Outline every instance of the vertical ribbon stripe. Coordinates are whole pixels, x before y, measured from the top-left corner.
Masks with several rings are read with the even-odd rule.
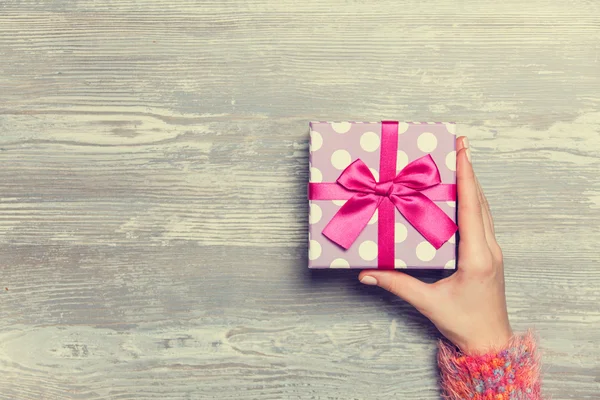
[[[389,198],[385,197],[379,206],[378,211],[378,269],[395,269],[395,207]],[[380,175],[379,182],[385,182],[392,181],[396,175],[396,169],[398,145],[398,121],[382,121],[380,151]]]

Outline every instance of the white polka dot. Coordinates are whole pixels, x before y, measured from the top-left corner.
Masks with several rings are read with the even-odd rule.
[[[310,134],[310,139],[311,137],[310,144],[310,151],[316,151],[318,150],[322,147],[323,141],[322,137],[320,133],[316,131],[311,131]]]
[[[332,203],[338,206],[343,206],[346,202],[348,200],[333,200]]]
[[[455,234],[451,236],[448,241],[450,243],[455,244],[456,238],[456,234]]]
[[[314,167],[311,167],[310,170],[310,182],[314,182],[317,183],[322,182],[323,179],[322,174],[320,170]]]
[[[377,244],[375,242],[367,240],[362,243],[359,247],[359,254],[362,259],[366,261],[370,261],[374,260],[377,256],[378,250]]]
[[[402,152],[401,150],[397,152],[397,164],[396,169],[398,174],[407,164],[408,166],[408,158],[407,154],[403,151]]]
[[[416,250],[416,254],[419,259],[423,261],[428,261],[432,260],[435,256],[436,254],[436,250],[429,242],[425,241],[424,241],[418,244]]]
[[[309,245],[309,258],[310,260],[314,260],[318,259],[321,255],[322,249],[320,244],[315,240],[310,240]]]
[[[444,269],[455,269],[455,260],[451,260],[449,261],[445,264]]]
[[[334,167],[339,170],[344,170],[351,162],[351,157],[349,153],[345,150],[337,150],[332,154],[331,158],[331,162]]]
[[[398,133],[401,134],[407,131],[410,125],[405,122],[399,122],[398,127]]]
[[[310,204],[309,219],[309,223],[312,224],[318,223],[321,220],[322,216],[322,211],[320,207],[316,204],[312,203]]]
[[[432,152],[437,146],[437,138],[433,133],[429,132],[424,132],[418,137],[417,142],[418,148],[422,151],[426,153]]]
[[[456,206],[456,202],[454,201],[449,201],[445,202],[451,207],[455,208]]]
[[[452,124],[448,123],[447,125],[446,123],[446,127],[449,133],[453,134],[451,135],[456,135],[456,124]]]
[[[400,243],[405,241],[407,237],[408,233],[407,227],[404,224],[400,223],[395,223],[395,243]]]
[[[337,258],[332,261],[330,265],[331,268],[349,268],[350,266],[347,260],[346,260],[342,258]]]
[[[378,212],[377,209],[369,221],[368,224],[371,225],[377,222],[378,220]]]
[[[352,126],[350,122],[334,122],[330,124],[335,132],[342,134],[348,132]]]
[[[445,161],[446,165],[449,170],[454,171],[456,170],[456,153],[455,151],[451,151],[451,152],[447,154]]]
[[[372,168],[369,168],[376,182],[379,182],[379,172],[376,170]]]
[[[407,265],[403,260],[399,259],[395,259],[395,263],[394,265],[396,269],[400,269],[407,268]]]
[[[374,152],[379,148],[380,144],[380,139],[378,135],[374,132],[366,132],[361,136],[360,141],[360,145],[362,149],[368,152]]]

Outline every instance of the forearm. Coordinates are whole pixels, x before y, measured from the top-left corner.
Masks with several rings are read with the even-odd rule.
[[[454,346],[446,342],[440,342],[438,359],[441,375],[441,381],[444,398],[448,400],[470,399],[477,400],[541,400],[541,383],[536,342],[532,334],[528,333],[521,335],[515,335],[505,348],[479,355],[466,355],[457,350]]]

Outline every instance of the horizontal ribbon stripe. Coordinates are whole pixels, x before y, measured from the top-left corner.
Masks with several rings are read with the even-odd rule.
[[[348,190],[336,183],[319,183],[309,182],[308,187],[308,198],[311,200],[347,200],[356,195],[355,191]],[[423,190],[420,192],[433,201],[456,201],[456,184],[440,184]]]

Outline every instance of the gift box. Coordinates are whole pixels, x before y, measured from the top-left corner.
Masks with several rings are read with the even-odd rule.
[[[373,122],[310,122],[309,182],[308,187],[309,211],[309,268],[455,269],[457,252],[456,231],[456,125],[452,123],[424,123],[391,121]]]

